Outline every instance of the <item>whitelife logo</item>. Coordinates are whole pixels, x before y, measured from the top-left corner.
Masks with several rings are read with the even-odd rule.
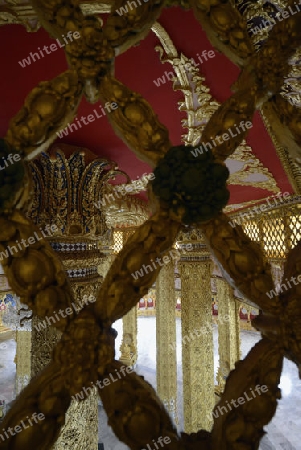
[[[106,194],[96,203],[94,203],[95,207],[100,209],[104,206],[109,204],[122,196],[126,195],[136,189],[143,189],[143,184],[141,183],[146,181],[144,180],[153,180],[156,176],[152,173],[148,174],[144,173],[141,178],[143,180],[134,180],[129,184],[114,187],[114,191],[112,193]]]
[[[233,399],[229,402],[236,408],[238,408],[240,404],[241,405],[245,404],[246,400],[250,401],[256,398],[256,394],[260,396],[262,393],[266,393],[268,391],[268,387],[265,385],[256,385],[255,389],[255,393],[251,387],[250,389],[252,396],[252,398],[248,397],[248,393],[246,392],[243,393],[244,397],[240,397],[235,400]],[[233,409],[232,408],[227,400],[226,402],[227,406],[218,406],[214,408],[215,412],[211,413],[214,418],[216,419],[221,415],[222,415],[231,411]],[[210,421],[212,418],[210,414],[208,414],[207,417]],[[235,403],[238,402],[238,405]]]
[[[267,26],[272,27],[277,23],[275,19],[276,19],[281,22],[281,21],[290,17],[300,12],[300,10],[299,6],[301,5],[301,0],[298,5],[295,1],[294,4],[296,9],[297,10],[293,11],[291,6],[288,7],[288,10],[281,11],[276,14],[275,18],[271,18],[268,20],[263,20],[261,25],[260,23],[260,25],[250,29],[251,33],[252,32],[253,36],[255,35],[263,29],[269,27]]]
[[[234,228],[238,225],[242,225],[245,217],[248,220],[254,217],[255,214],[259,214],[262,212],[267,211],[274,208],[278,206],[278,201],[280,204],[290,196],[289,192],[284,192],[283,194],[280,192],[275,196],[267,199],[265,204],[261,204],[260,206],[256,206],[251,209],[247,212],[243,213],[240,213],[233,221],[229,221],[229,225],[230,224],[232,228]],[[274,200],[274,205],[269,202],[273,200]],[[283,196],[284,200],[281,200],[281,196]]]
[[[31,65],[32,62],[36,62],[36,58],[39,60],[45,57],[45,56],[42,50],[41,50],[39,46],[38,49],[39,53],[34,53],[30,52],[29,56],[21,61],[17,61],[23,69],[27,66]],[[66,45],[62,45],[59,39],[56,39],[58,46],[54,43],[49,46],[45,45],[44,45],[43,49],[48,56],[50,54],[55,51],[59,48],[57,47],[62,48]],[[62,35],[62,38],[66,44],[67,45],[75,39],[75,40],[80,38],[80,33],[77,31],[74,32],[70,31],[67,33],[67,37],[70,41],[68,42],[66,39],[64,35]],[[50,51],[48,50],[48,46],[50,49]]]
[[[23,420],[21,420],[20,425],[15,426],[14,428],[10,427],[6,430],[3,427],[3,432],[4,433],[0,435],[0,437],[4,443],[5,439],[9,439],[10,437],[11,436],[16,436],[14,435],[21,432],[25,429],[29,428],[29,426],[34,426],[34,423],[30,420],[33,419],[36,424],[40,421],[44,420],[46,416],[42,413],[38,413],[34,412],[31,417],[31,419],[30,419],[28,415],[27,418],[29,425],[27,427]],[[8,433],[9,431],[10,435],[9,437]],[[5,435],[5,438],[4,438],[3,434]],[[14,429],[15,433],[13,431]]]
[[[10,154],[6,157],[8,158],[2,157],[2,159],[4,160],[4,164],[3,168],[0,164],[0,170],[5,170],[9,165],[21,160],[21,156],[18,154]]]
[[[204,150],[208,151],[207,145],[211,151],[213,147],[212,144],[216,147],[217,144],[221,145],[224,141],[226,141],[230,139],[230,137],[235,137],[239,135],[240,133],[245,132],[247,128],[248,129],[252,128],[253,124],[249,121],[244,122],[242,120],[238,126],[234,125],[236,130],[238,134],[236,134],[232,132],[232,128],[230,128],[224,133],[220,136],[216,136],[215,139],[212,139],[211,142],[203,143],[197,148],[191,151],[191,152],[195,158],[196,157],[204,153]]]
[[[290,281],[288,281],[288,278],[286,278],[286,284],[284,281],[277,290],[278,291],[282,294],[283,290],[284,287],[287,292],[288,290],[288,289],[293,287],[290,282],[293,282],[295,286],[301,283],[301,275],[298,275],[296,279],[296,277],[292,276],[290,279]],[[266,294],[270,299],[273,297],[278,295],[276,291],[274,290],[272,290],[268,293],[267,291]],[[288,284],[289,288],[287,287]],[[297,278],[297,282],[296,281]]]
[[[68,136],[69,132],[71,133],[78,130],[78,128],[82,128],[82,124],[80,123],[81,121],[84,125],[88,125],[90,123],[95,121],[95,119],[101,118],[107,114],[105,112],[101,105],[99,105],[100,109],[104,113],[99,115],[95,108],[93,111],[94,114],[90,114],[86,117],[82,115],[80,119],[76,118],[75,117],[76,123],[68,124],[66,128],[62,130],[56,132],[56,133],[59,138],[63,138],[64,136]],[[117,103],[113,102],[110,105],[110,102],[106,102],[105,106],[103,107],[107,109],[109,113],[113,110],[117,109],[118,107]]]
[[[124,376],[125,378],[126,374],[133,373],[133,369],[129,366],[123,366],[125,365],[121,366],[119,370],[115,369],[116,374],[118,378],[115,379],[113,374],[109,373],[110,380],[109,378],[104,378],[102,381],[97,379],[96,384],[99,389],[104,389],[104,387],[109,385],[113,382],[115,382],[119,380]],[[72,399],[78,401],[84,400],[84,398],[92,393],[94,388],[96,388],[97,389],[93,381],[90,383],[94,386],[90,387],[83,387],[82,391],[72,396]]]
[[[165,255],[161,258],[157,257],[156,260],[160,267],[164,267],[164,264],[168,264],[171,261],[170,258],[175,259],[179,259],[181,255],[181,253],[176,249],[171,249],[169,252],[170,257],[166,255]],[[151,262],[153,266],[143,264],[143,265],[140,270],[135,271],[135,273],[131,273],[132,277],[136,280],[140,277],[143,277],[144,275],[149,273],[149,269],[152,273],[154,269],[157,269],[157,266],[155,262],[154,262],[152,258],[150,262]],[[186,247],[181,248],[185,251],[185,250],[190,251],[194,249],[193,248],[192,244],[187,244],[186,249],[184,248]],[[163,263],[161,263],[161,262],[163,258]]]
[[[25,248],[29,247],[29,245],[32,245],[46,237],[52,236],[52,233],[57,232],[58,228],[55,224],[51,225],[46,225],[44,230],[48,233],[47,236],[41,228],[40,231],[43,236],[44,237],[39,237],[38,232],[34,232],[34,236],[29,237],[26,243],[26,240],[22,238],[20,243],[17,239],[16,242],[17,247],[15,246],[7,246],[6,250],[1,252],[0,253],[0,261],[1,261],[5,258],[9,258],[9,255],[13,256],[14,253],[18,253],[18,249],[22,251]]]
[[[60,321],[60,317],[58,317],[58,314],[60,314],[62,318],[66,318],[66,315],[72,315],[73,313],[72,307],[77,315],[83,307],[90,302],[90,303],[94,303],[96,300],[96,298],[92,296],[85,298],[81,301],[78,301],[78,304],[76,305],[72,302],[71,304],[72,308],[68,307],[64,310],[60,309],[57,314],[55,310],[52,316],[46,316],[44,321],[42,321],[36,325],[34,325],[37,331],[39,332],[46,328],[48,323],[49,326],[53,324],[57,321]]]
[[[122,7],[118,9],[116,9],[117,14],[120,16],[127,13],[128,11],[128,5],[132,11],[132,9],[134,9],[138,8],[138,6],[135,1],[130,1],[128,0],[126,4]],[[137,0],[140,6],[141,6],[141,1],[139,0]],[[144,3],[146,3],[150,0],[143,0]],[[134,5],[134,7],[131,6]]]

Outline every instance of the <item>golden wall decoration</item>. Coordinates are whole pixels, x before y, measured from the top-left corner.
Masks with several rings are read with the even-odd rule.
[[[130,310],[154,283],[161,267],[134,279],[132,275],[153,260],[167,255],[184,223],[182,210],[172,216],[170,204],[161,201],[172,186],[169,167],[164,169],[166,154],[173,155],[177,167],[185,167],[177,157],[183,154],[176,148],[170,148],[167,130],[159,122],[151,108],[145,101],[109,75],[110,55],[115,53],[109,42],[103,42],[104,35],[125,46],[131,44],[144,34],[162,5],[158,2],[150,21],[142,15],[137,18],[133,41],[129,35],[130,13],[124,15],[124,28],[120,28],[114,13],[101,32],[96,18],[85,21],[75,1],[56,0],[52,3],[35,0],[39,21],[53,34],[73,28],[86,32],[89,22],[95,46],[88,67],[81,57],[89,43],[86,39],[72,63],[73,69],[56,80],[42,84],[28,96],[25,106],[11,123],[6,140],[23,155],[33,157],[53,139],[58,126],[64,122],[68,114],[73,114],[84,87],[88,100],[92,101],[100,94],[103,100],[110,94],[121,102],[120,115],[114,122],[118,131],[139,157],[146,159],[154,166],[159,162],[166,191],[159,189],[160,199],[149,186],[154,213],[128,240],[114,261],[104,281],[95,303],[84,307],[76,317],[58,321],[55,325],[63,334],[53,351],[51,362],[21,393],[1,424],[2,428],[16,427],[34,413],[43,413],[46,419],[0,443],[0,450],[28,449],[34,445],[42,450],[50,449],[59,435],[72,396],[87,386],[121,370],[121,364],[114,359],[116,333],[111,327],[112,323]],[[211,432],[202,429],[195,434],[178,434],[169,416],[150,385],[133,372],[98,391],[115,435],[133,450],[144,448],[160,436],[170,437],[170,449],[196,448],[230,450],[240,447],[258,448],[264,425],[273,418],[280,395],[278,387],[284,355],[301,365],[299,289],[295,288],[281,297],[268,298],[265,294],[274,287],[270,268],[259,246],[246,236],[240,226],[233,229],[224,213],[211,208],[193,225],[199,228],[230,281],[248,300],[264,312],[255,322],[264,336],[230,374],[220,401],[223,405],[259,384],[267,386],[268,391],[232,411],[215,418]],[[232,3],[205,4],[201,2],[195,6],[202,21],[208,8],[214,41],[219,47],[246,58],[246,65],[235,87],[236,93],[216,110],[203,130],[202,143],[218,135],[239,120],[251,120],[256,109],[271,96],[280,92],[284,77],[289,73],[288,61],[301,41],[301,13],[275,25],[265,45],[254,55],[250,55],[250,43],[246,35],[246,27]],[[74,298],[62,266],[45,240],[41,240],[17,255],[9,255],[2,264],[10,284],[22,301],[42,318],[57,308],[70,306]],[[19,210],[2,213],[0,232],[1,252],[20,238],[27,238],[38,229]],[[243,132],[239,137],[218,146],[210,156],[212,170],[233,153],[244,137]],[[299,245],[288,254],[284,276],[296,276],[300,270]],[[182,175],[185,181],[183,194],[187,200],[187,211],[193,211],[193,204],[189,203],[188,187],[199,178],[203,168],[199,164],[198,169]],[[219,187],[224,177],[219,168],[215,174],[217,180],[208,196],[220,196]],[[142,122],[147,128],[139,127],[138,138],[131,135]],[[31,111],[37,120],[32,126]],[[66,96],[59,95],[60,89]]]

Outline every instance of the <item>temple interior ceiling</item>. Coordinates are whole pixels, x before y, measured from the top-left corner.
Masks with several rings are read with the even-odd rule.
[[[33,441],[42,450],[66,448],[61,442],[70,440],[69,417],[92,427],[90,431],[73,433],[72,439],[79,439],[91,449],[96,436],[95,420],[88,418],[97,401],[95,383],[135,363],[136,306],[155,284],[159,341],[175,340],[175,272],[181,279],[181,325],[183,337],[207,319],[212,320],[212,283],[219,298],[219,346],[232,352],[220,363],[218,407],[215,396],[212,332],[203,331],[202,344],[190,341],[183,354],[183,398],[186,432],[179,435],[175,427],[176,401],[168,392],[171,383],[176,386],[176,349],[166,345],[159,347],[157,391],[134,371],[97,390],[115,435],[133,450],[139,450],[159,436],[170,436],[171,450],[237,450],[257,449],[281,397],[279,386],[284,357],[301,366],[300,303],[300,207],[297,196],[301,189],[301,111],[299,105],[301,10],[293,1],[264,2],[209,0],[170,1],[148,0],[133,9],[129,1],[116,0],[110,4],[87,2],[80,7],[76,0],[31,0],[31,5],[2,0],[0,4],[0,40],[6,47],[5,69],[0,87],[0,152],[6,167],[0,167],[0,255],[8,284],[32,315],[33,329],[31,378],[3,419],[3,430],[15,428],[33,411],[42,413],[44,424],[32,424],[32,431],[9,436],[0,449],[30,448]],[[242,301],[259,313],[251,322],[261,334],[261,339],[240,362],[238,305]],[[153,171],[154,178],[147,184],[148,205],[143,186],[120,200],[114,184],[127,185]],[[121,317],[130,329],[122,345],[123,360],[114,358],[116,333],[112,325]],[[265,207],[242,223],[242,214],[227,216],[226,211],[258,202]],[[253,394],[252,403],[243,402],[219,416],[216,411],[247,391]],[[279,207],[267,206],[268,199],[275,194],[290,196]],[[92,383],[92,395],[81,397],[80,408],[74,401],[76,394]],[[36,327],[42,319],[53,319],[51,328]],[[45,237],[42,227],[54,224],[54,233]],[[279,283],[298,278],[284,292]],[[167,366],[173,367],[172,379],[162,375]],[[214,283],[211,278],[213,261],[218,267]],[[102,202],[107,195],[113,197],[105,208]],[[258,387],[266,387],[259,396],[253,393]],[[57,316],[63,308],[72,314]],[[231,331],[223,321],[227,314]],[[262,30],[263,20],[272,22]]]
[[[231,93],[231,87],[238,76],[238,67],[213,47],[191,11],[184,11],[177,7],[173,7],[163,12],[149,35],[137,45],[118,57],[115,66],[115,73],[118,78],[149,101],[160,119],[169,130],[172,143],[176,145],[182,143],[197,145],[206,124],[211,116],[218,107]],[[21,105],[28,92],[37,82],[51,78],[65,68],[63,49],[38,57],[33,61],[30,54],[53,42],[44,30],[34,25],[34,13],[30,5],[1,1],[0,14],[3,23],[11,21],[17,25],[0,26],[1,41],[11,41],[10,51],[6,59],[6,68],[3,82],[0,88],[0,96],[3,107],[0,113],[0,125],[1,135],[5,134],[9,121]],[[289,159],[286,150],[272,140],[260,115],[256,112],[252,127],[246,140],[226,162],[231,174],[229,181],[231,195],[229,205],[249,205],[280,191],[292,193],[300,191],[299,171]],[[88,148],[96,154],[112,160],[134,180],[144,173],[152,171],[148,165],[136,159],[123,142],[114,134],[106,116],[102,117],[69,133],[61,139],[57,138],[57,143],[66,143]],[[84,99],[80,106],[77,117],[100,113],[100,104],[89,105]],[[83,7],[84,11],[100,12],[107,8],[94,2],[86,2]],[[26,58],[30,58],[30,65],[21,68],[20,62]],[[214,57],[207,56],[209,51],[214,52]],[[146,199],[145,193],[139,196]],[[171,81],[172,73],[176,78]],[[104,21],[106,14],[102,14]]]

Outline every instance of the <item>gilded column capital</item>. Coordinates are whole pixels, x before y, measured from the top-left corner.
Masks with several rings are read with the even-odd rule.
[[[176,243],[176,247],[180,252],[181,255],[179,263],[184,262],[195,262],[206,261],[211,259],[211,254],[209,249],[207,245],[204,240],[202,232],[198,229],[192,229],[188,231],[184,230],[180,231],[177,237]]]

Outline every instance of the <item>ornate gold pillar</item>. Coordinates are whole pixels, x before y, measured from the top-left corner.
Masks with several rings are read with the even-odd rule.
[[[272,275],[275,287],[278,293],[280,290],[281,282],[283,277],[284,271],[284,261],[279,261],[281,260],[276,261],[270,260],[271,270]]]
[[[6,306],[4,301],[5,297],[5,294],[0,294],[1,295],[0,300],[0,333],[1,333],[5,332],[9,330],[3,323],[3,322],[2,318],[5,313]]]
[[[156,366],[157,384],[157,392],[159,396],[175,423],[178,423],[177,410],[177,371],[176,348],[176,317],[175,310],[176,306],[175,291],[175,283],[174,262],[170,261],[168,264],[164,264],[160,272],[156,281],[156,330],[157,362]]]
[[[183,383],[184,423],[184,432],[189,433],[196,432],[201,429],[210,430],[212,423],[211,412],[215,404],[214,385],[214,360],[212,314],[211,275],[211,264],[210,255],[199,231],[193,230],[192,232],[181,235],[181,241],[191,244],[192,249],[188,255],[183,255],[180,260],[181,288],[182,353]]]
[[[31,352],[31,347],[32,333],[30,329],[25,328],[24,330],[17,329],[16,334],[16,354],[15,358],[16,368],[16,380],[15,384],[16,390],[16,396],[26,387],[29,382],[31,378],[31,360],[30,356]]]
[[[217,376],[219,391],[224,391],[225,381],[229,373],[235,366],[235,362],[240,359],[240,338],[239,301],[235,299],[232,287],[227,282],[224,278],[218,277],[216,279],[218,306],[218,337],[219,359],[219,366]]]
[[[103,239],[103,245],[109,247],[106,237],[107,229],[101,206],[99,189],[114,173],[114,163],[105,165],[103,160],[81,148],[75,148],[60,143],[40,158],[38,164],[35,159],[29,164],[33,173],[35,193],[31,208],[27,215],[43,229],[47,225],[55,225],[56,231],[47,239],[54,250],[58,253],[69,278],[73,290],[74,298],[72,305],[72,314],[76,314],[86,305],[94,302],[103,279],[98,272],[98,267],[106,255],[99,250],[98,241]],[[91,388],[89,396],[83,401],[72,400],[65,417],[65,424],[52,450],[64,450],[68,448],[75,450],[98,450],[98,396],[96,390]],[[42,320],[35,317],[33,321],[32,344],[32,375],[38,374],[48,363],[54,346],[60,338],[60,333],[52,326],[54,317],[49,317]],[[70,156],[71,149],[74,153]]]
[[[66,414],[65,423],[61,430],[60,436],[51,450],[64,450],[71,448],[75,450],[82,450],[88,448],[92,450],[97,450],[98,446],[98,397],[95,389],[93,389],[88,398],[80,402],[73,400]],[[44,321],[34,316],[32,323],[32,377],[37,374],[50,362],[52,349],[59,340],[61,335],[60,331],[51,326],[47,325],[44,329],[42,325]]]
[[[21,304],[18,297],[10,291],[9,294],[11,294],[15,305],[14,307],[12,302],[7,302],[3,317],[3,322],[6,326],[5,329],[14,332],[14,337],[16,341],[16,354],[14,360],[16,367],[15,392],[16,397],[27,385],[31,378],[31,347],[32,329],[31,312],[25,305]],[[4,299],[8,293],[4,294],[3,303],[4,305]]]

